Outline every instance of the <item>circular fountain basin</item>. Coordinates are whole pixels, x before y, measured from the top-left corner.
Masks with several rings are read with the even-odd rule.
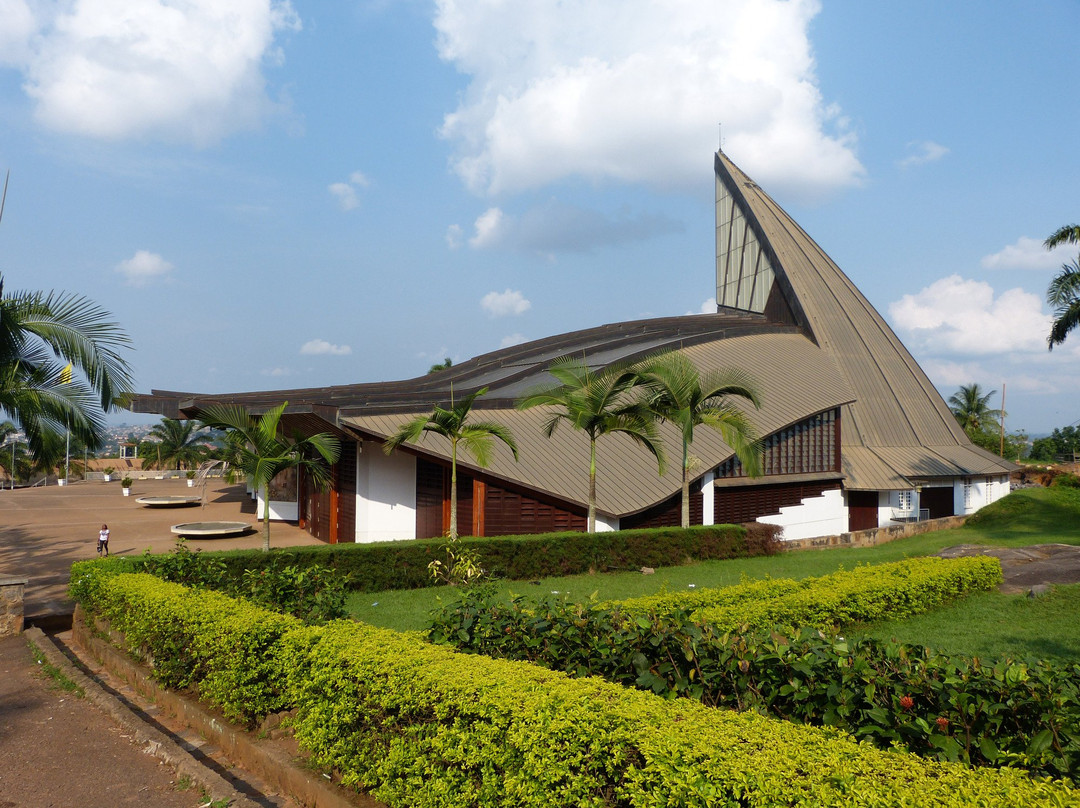
[[[136,499],[136,502],[147,507],[182,507],[199,504],[201,501],[201,496],[144,496]]]
[[[222,538],[241,535],[253,530],[250,523],[225,521],[209,521],[207,522],[194,522],[178,524],[171,527],[171,533],[186,537],[206,539],[211,538]]]

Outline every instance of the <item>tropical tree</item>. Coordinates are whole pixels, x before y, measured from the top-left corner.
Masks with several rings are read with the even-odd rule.
[[[689,448],[693,441],[695,427],[703,425],[714,429],[735,452],[747,474],[753,478],[761,474],[761,453],[756,429],[747,414],[739,405],[740,400],[760,409],[760,396],[756,383],[747,372],[736,369],[713,371],[702,375],[686,355],[680,352],[669,352],[650,357],[638,364],[635,369],[644,388],[649,409],[659,418],[676,426],[681,433],[682,455],[682,496],[681,523],[684,528],[690,525],[690,479],[691,459]]]
[[[665,459],[657,428],[656,419],[647,404],[633,395],[639,379],[635,371],[625,363],[615,363],[596,371],[592,370],[584,359],[568,356],[554,360],[548,369],[558,384],[527,393],[516,405],[520,410],[540,406],[552,407],[553,411],[544,426],[544,433],[550,438],[561,421],[565,421],[573,428],[588,434],[590,448],[588,504],[588,532],[596,532],[596,442],[602,436],[622,433],[650,452],[657,460],[660,473],[664,471]]]
[[[483,469],[489,465],[495,438],[505,444],[511,451],[516,461],[518,457],[517,446],[510,429],[493,421],[469,422],[474,400],[488,391],[486,387],[473,392],[455,403],[451,387],[449,410],[437,405],[430,414],[417,416],[400,427],[384,444],[384,450],[388,455],[404,443],[414,443],[430,432],[444,437],[449,441],[451,450],[451,497],[449,537],[452,541],[458,539],[457,510],[457,459],[459,447],[471,454],[477,465]]]
[[[340,441],[331,433],[320,433],[307,437],[295,433],[291,439],[282,434],[281,419],[288,402],[284,402],[259,416],[252,416],[241,405],[217,405],[209,407],[202,413],[202,421],[207,426],[225,431],[224,439],[228,446],[230,470],[239,471],[261,495],[264,504],[263,513],[264,530],[263,551],[270,551],[270,520],[269,487],[272,480],[285,469],[296,468],[307,472],[318,489],[325,490],[331,483],[331,467],[340,457]]]
[[[989,401],[996,393],[996,389],[985,393],[977,382],[969,385],[962,385],[957,392],[950,396],[947,402],[952,412],[960,425],[969,436],[998,426],[998,419],[1002,416],[1002,411],[989,407]]]
[[[1070,262],[1063,264],[1058,274],[1051,280],[1046,293],[1047,302],[1053,309],[1054,318],[1048,338],[1048,347],[1051,351],[1054,346],[1063,343],[1070,332],[1080,324],[1080,264],[1076,258]],[[1073,224],[1061,227],[1043,242],[1048,251],[1065,244],[1080,244],[1080,225]]]
[[[1072,224],[1060,228],[1044,241],[1044,245],[1049,251],[1063,244],[1080,244],[1080,225]]]
[[[119,407],[133,389],[130,369],[120,350],[130,347],[130,339],[101,307],[84,297],[63,293],[17,292],[5,295],[0,275],[0,412],[21,424],[32,452],[36,457],[46,450],[47,438],[69,432],[90,447],[98,447],[104,438],[105,413]]]
[[[157,439],[150,446],[152,454],[144,454],[144,468],[159,468],[192,469],[197,467],[208,454],[206,442],[210,437],[202,425],[194,421],[180,421],[175,419],[165,418],[152,427],[147,434],[149,438]]]

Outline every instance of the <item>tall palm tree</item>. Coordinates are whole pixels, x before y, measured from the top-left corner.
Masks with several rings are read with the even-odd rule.
[[[74,294],[21,291],[5,295],[0,275],[0,412],[19,422],[35,455],[45,451],[48,436],[62,435],[67,431],[92,448],[102,443],[105,426],[104,413],[116,409],[133,388],[130,369],[120,350],[130,348],[130,339],[106,311],[88,299]]]
[[[602,436],[621,433],[629,437],[650,452],[657,460],[660,473],[664,472],[665,460],[657,429],[655,417],[646,404],[632,396],[639,379],[633,369],[622,363],[615,363],[596,371],[592,370],[584,359],[567,356],[554,360],[548,369],[558,384],[526,394],[516,405],[520,410],[544,405],[555,408],[543,427],[546,434],[550,438],[560,422],[565,421],[573,428],[584,431],[589,437],[590,451],[588,506],[588,532],[596,532],[596,442]]]
[[[518,457],[517,446],[510,429],[493,421],[469,422],[474,400],[488,391],[486,387],[474,392],[455,403],[451,387],[449,410],[436,405],[430,414],[417,416],[400,427],[384,444],[384,451],[388,454],[405,442],[414,443],[429,432],[443,436],[451,443],[451,496],[449,538],[455,541],[458,537],[457,512],[457,455],[459,447],[470,453],[479,467],[485,468],[489,465],[494,439],[498,439],[510,448],[515,461]]]
[[[681,523],[684,528],[689,526],[690,512],[690,446],[693,440],[695,426],[704,425],[716,430],[735,452],[747,473],[753,478],[761,474],[761,455],[756,428],[736,400],[742,400],[760,409],[760,396],[756,383],[748,373],[737,369],[714,371],[702,375],[686,355],[676,351],[649,357],[635,367],[645,391],[649,408],[662,420],[669,421],[680,429],[682,446],[682,496]]]
[[[270,520],[269,483],[280,473],[290,468],[297,468],[307,472],[317,487],[324,490],[331,484],[331,467],[340,457],[340,443],[337,437],[329,433],[319,433],[306,438],[297,434],[290,439],[283,436],[281,422],[287,401],[257,417],[250,415],[244,407],[239,405],[218,405],[209,407],[203,412],[202,421],[207,426],[224,430],[231,464],[260,492],[264,505],[263,514],[264,530],[263,551],[270,551]]]
[[[1072,224],[1060,228],[1044,241],[1044,245],[1049,251],[1063,244],[1080,244],[1080,225]]]
[[[969,385],[962,385],[947,401],[949,407],[964,431],[970,435],[998,425],[997,419],[1001,417],[1001,411],[990,407],[989,402],[992,396],[996,394],[996,389],[985,393],[977,382]]]
[[[1080,324],[1080,263],[1075,258],[1072,262],[1063,264],[1060,271],[1050,282],[1046,295],[1047,302],[1053,309],[1054,319],[1048,339],[1048,347],[1051,352],[1055,345],[1063,343],[1069,333]],[[1044,245],[1049,251],[1063,244],[1080,244],[1080,225],[1072,224],[1061,227],[1045,240]]]
[[[1050,282],[1046,296],[1047,302],[1053,309],[1054,318],[1048,338],[1048,347],[1051,351],[1055,345],[1063,343],[1070,332],[1080,324],[1080,263],[1076,258],[1069,263],[1063,264],[1061,270]]]
[[[192,469],[197,467],[208,454],[205,443],[209,437],[202,426],[194,421],[181,421],[174,419],[164,418],[147,432],[148,437],[156,439],[153,454],[144,460],[144,468],[180,468]]]

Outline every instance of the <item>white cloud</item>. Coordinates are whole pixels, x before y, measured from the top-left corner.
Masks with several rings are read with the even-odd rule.
[[[458,224],[452,224],[447,229],[445,238],[449,249],[454,250],[459,249],[463,241],[463,230]]]
[[[1042,240],[1023,236],[1014,243],[1006,246],[998,252],[985,256],[981,260],[982,267],[989,269],[1053,270],[1058,268],[1063,261],[1066,250],[1061,247],[1051,251],[1046,249]]]
[[[261,375],[272,377],[278,377],[289,376],[293,374],[292,369],[285,367],[279,367],[261,370]]]
[[[644,0],[541,0],[527,4],[466,0],[436,0],[439,55],[472,80],[458,108],[444,119],[442,134],[457,145],[454,168],[471,190],[496,194],[534,188],[568,177],[645,183],[664,188],[698,187],[717,143],[717,122],[723,122],[724,149],[763,184],[809,196],[858,183],[865,172],[854,153],[855,139],[838,109],[824,101],[819,90],[808,29],[820,8],[820,0],[725,0],[721,3],[657,3]]]
[[[527,341],[526,337],[520,333],[515,333],[504,337],[501,341],[501,348],[507,348],[521,344]]]
[[[313,339],[303,344],[300,349],[299,353],[303,355],[321,355],[344,356],[351,355],[352,351],[351,347],[347,345],[336,345],[322,339]]]
[[[901,168],[908,168],[934,162],[941,159],[951,152],[948,148],[932,141],[915,141],[907,143],[908,155],[898,163]]]
[[[112,0],[77,0],[54,4],[0,0],[0,50],[3,60],[23,72],[25,93],[34,101],[36,119],[48,129],[106,140],[142,137],[207,145],[234,131],[255,127],[276,106],[267,95],[263,67],[282,58],[273,41],[280,31],[299,29],[301,23],[287,0],[188,0],[182,3],[153,0],[122,4]]]
[[[687,311],[685,315],[711,314],[715,314],[717,311],[717,303],[715,298],[707,298],[701,305],[698,311]]]
[[[599,247],[644,241],[660,235],[684,232],[684,223],[661,214],[637,213],[624,209],[614,215],[551,200],[514,217],[497,208],[488,209],[475,222],[475,234],[468,242],[475,249],[510,248],[544,254],[568,252],[585,253]]]
[[[956,354],[971,356],[1023,351],[1046,353],[1046,340],[1052,317],[1042,312],[1041,299],[1016,287],[996,295],[989,283],[964,279],[956,274],[937,281],[915,294],[904,296],[889,306],[890,319],[906,341],[917,351],[933,355]]]
[[[370,180],[360,171],[356,171],[351,174],[346,182],[336,182],[329,185],[327,190],[336,198],[341,209],[347,211],[356,208],[359,204],[357,189],[370,186]]]
[[[138,250],[132,258],[122,261],[115,267],[115,271],[125,276],[127,283],[134,286],[144,286],[155,280],[163,279],[169,275],[175,266],[166,260],[161,255],[144,250]]]
[[[356,208],[359,203],[355,189],[347,183],[338,182],[328,186],[329,191],[338,201],[338,203],[342,210],[350,210]]]
[[[481,301],[481,306],[491,317],[499,317],[513,315],[519,315],[530,309],[532,304],[520,291],[507,289],[501,293],[493,291],[486,294]]]
[[[503,221],[503,212],[497,206],[489,209],[479,216],[474,223],[475,233],[469,240],[469,244],[474,248],[480,248],[489,247],[497,244],[501,237],[501,225]]]

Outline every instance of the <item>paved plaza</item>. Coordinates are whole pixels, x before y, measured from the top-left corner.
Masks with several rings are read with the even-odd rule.
[[[186,480],[136,480],[129,497],[123,497],[120,482],[85,481],[64,485],[0,491],[0,577],[12,576],[29,578],[24,603],[27,620],[71,613],[74,604],[65,596],[72,562],[96,557],[96,539],[101,525],[106,522],[111,529],[110,550],[113,555],[139,555],[149,548],[153,552],[167,552],[175,546],[176,536],[169,531],[173,524],[195,521],[249,521],[257,531],[241,537],[188,541],[189,548],[211,550],[261,547],[262,538],[253,503],[242,485],[231,485],[219,479],[207,479],[207,485],[188,488]],[[271,538],[274,548],[321,543],[292,523],[272,522]],[[179,508],[152,508],[137,504],[138,497],[200,495],[202,504]]]

